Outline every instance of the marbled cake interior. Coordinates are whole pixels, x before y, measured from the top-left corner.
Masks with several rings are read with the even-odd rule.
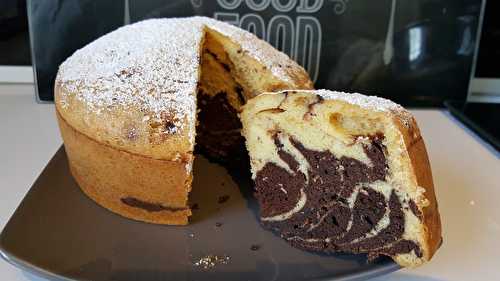
[[[247,100],[248,90],[239,83],[231,72],[234,66],[224,49],[221,43],[214,39],[212,33],[206,33],[203,46],[204,45],[201,56],[201,75],[198,87],[197,102],[197,107],[199,111],[197,117],[198,121],[196,142],[198,151],[213,159],[225,162],[232,158],[242,159],[245,151],[244,146],[244,140],[240,133],[241,127],[241,123],[237,115],[240,108]]]
[[[248,169],[248,155],[244,146],[244,139],[240,133],[242,125],[238,116],[239,111],[248,99],[267,89],[283,89],[291,86],[275,78],[267,67],[249,58],[243,50],[229,41],[225,36],[214,30],[207,29],[203,41],[201,53],[201,73],[197,90],[197,108],[198,112],[197,119],[196,149],[213,160],[234,165],[243,169]]]
[[[372,258],[382,255],[417,260],[423,258],[422,239],[422,214],[415,201],[422,200],[420,189],[401,188],[405,185],[410,186],[412,180],[404,164],[404,144],[392,121],[383,111],[367,110],[344,101],[330,102],[321,95],[291,91],[275,94],[266,94],[253,104],[246,105],[242,115],[244,131],[251,160],[256,196],[259,202],[261,219],[263,226],[276,232],[294,246],[309,250],[327,252],[340,251],[354,253],[367,253]]]
[[[269,161],[256,175],[256,196],[261,206],[261,219],[265,227],[278,231],[282,237],[298,247],[311,250],[332,251],[346,251],[356,253],[368,252],[373,256],[380,254],[392,255],[414,251],[417,256],[422,257],[418,244],[410,240],[403,239],[405,215],[404,210],[416,211],[413,215],[419,216],[419,211],[410,208],[410,200],[401,200],[401,194],[384,186],[387,168],[381,136],[375,136],[368,145],[363,144],[364,150],[371,162],[371,166],[353,158],[347,157],[336,158],[331,152],[310,150],[289,136],[284,136],[278,132],[274,137],[279,157],[287,164],[291,172]],[[282,138],[288,138],[288,142],[301,154],[308,164],[307,175],[300,171],[298,161],[283,148]]]

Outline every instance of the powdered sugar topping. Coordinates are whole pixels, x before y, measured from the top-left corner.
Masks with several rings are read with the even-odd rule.
[[[282,67],[288,64],[295,64],[286,55],[278,52],[265,42],[257,39],[254,35],[228,24],[204,17],[152,19],[125,26],[105,35],[77,51],[60,66],[57,78],[57,83],[68,90],[66,94],[74,95],[85,103],[89,110],[98,114],[103,110],[116,107],[123,109],[134,107],[145,113],[144,122],[160,120],[165,111],[176,116],[172,129],[182,128],[186,124],[190,125],[189,131],[194,133],[195,105],[195,96],[199,73],[200,51],[205,26],[231,38],[237,43],[241,44],[242,50],[247,52],[267,67],[279,78],[285,81],[293,80]],[[64,94],[59,102],[61,106],[65,106]]]
[[[171,129],[182,128],[186,119],[195,120],[195,96],[198,74],[199,54],[202,26],[192,26],[185,24],[185,20],[174,19],[172,20],[150,20],[123,27],[100,38],[77,51],[60,66],[57,82],[68,89],[70,93],[75,94],[78,99],[83,100],[90,110],[97,113],[103,110],[117,106],[123,109],[130,107],[138,108],[147,116],[142,120],[151,121],[159,120],[165,112],[177,116]],[[184,36],[171,36],[177,32]]]
[[[350,93],[322,89],[318,90],[303,90],[299,91],[313,94],[317,94],[326,100],[339,100],[365,108],[377,111],[392,111],[397,112],[404,115],[410,114],[407,110],[400,105],[388,99],[383,98],[376,96],[369,96],[358,93]]]
[[[403,107],[397,104],[390,100],[383,98],[375,96],[369,96],[358,93],[351,93],[341,92],[326,90],[323,89],[314,91],[314,93],[319,95],[325,99],[330,100],[341,100],[353,104],[357,105],[364,108],[367,108],[379,111],[388,111],[392,110],[399,111],[405,110]]]
[[[285,90],[275,93],[266,93],[269,94],[273,94],[290,92],[307,93],[320,96],[326,100],[338,100],[346,102],[350,104],[357,105],[363,108],[381,112],[392,112],[397,114],[397,115],[406,127],[409,127],[413,118],[412,114],[402,106],[388,99],[383,98],[375,96],[369,96],[358,93],[350,93],[337,91],[333,91],[324,89],[318,90],[302,90],[298,91],[294,90]]]

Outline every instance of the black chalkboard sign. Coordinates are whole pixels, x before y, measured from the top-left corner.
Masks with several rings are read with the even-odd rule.
[[[32,55],[36,72],[39,99],[45,101],[53,100],[53,83],[59,64],[77,49],[119,26],[149,18],[203,15],[225,21],[250,31],[286,53],[307,69],[316,87],[347,91],[355,91],[387,97],[405,105],[416,106],[440,106],[445,99],[464,100],[466,96],[475,46],[481,0],[376,0],[221,0],[63,0],[36,1],[28,1]]]

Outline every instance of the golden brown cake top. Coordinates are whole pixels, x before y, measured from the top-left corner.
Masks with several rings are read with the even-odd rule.
[[[217,31],[239,45],[241,50],[269,69],[275,77],[293,86],[297,84],[297,77],[307,77],[303,69],[287,56],[250,33],[228,24],[205,17],[152,19],[125,26],[105,35],[77,51],[60,66],[56,81],[56,105],[62,117],[72,125],[90,137],[127,150],[160,158],[173,158],[173,154],[163,148],[158,148],[158,144],[167,143],[177,151],[184,152],[192,151],[194,143],[196,108],[196,90],[200,72],[200,52],[206,28]],[[126,145],[132,139],[134,144]],[[113,125],[103,124],[104,120]]]

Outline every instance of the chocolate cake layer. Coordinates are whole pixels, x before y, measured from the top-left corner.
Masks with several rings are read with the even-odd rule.
[[[308,149],[298,141],[277,131],[274,135],[274,141],[279,157],[288,165],[289,169],[273,163],[267,163],[256,175],[256,197],[260,203],[262,224],[267,228],[278,233],[293,245],[302,249],[327,252],[340,251],[355,253],[369,253],[372,258],[378,255],[394,255],[400,253],[408,253],[413,250],[417,256],[422,257],[421,248],[415,242],[403,239],[405,220],[403,208],[411,208],[413,212],[417,212],[414,202],[408,202],[404,207],[398,195],[393,189],[389,195],[373,188],[369,184],[385,181],[388,169],[382,135],[368,136],[369,144],[363,144],[363,148],[370,161],[370,165],[353,158],[343,156],[338,158],[329,151],[316,151]],[[292,147],[301,154],[308,164],[307,175],[301,171],[299,161],[284,148],[283,138],[287,138]]]
[[[206,34],[207,47],[203,49],[202,58],[202,68],[201,77],[198,85],[197,102],[198,113],[197,116],[197,124],[196,151],[219,163],[231,165],[243,162],[248,166],[248,158],[244,144],[244,139],[240,133],[242,126],[241,122],[237,115],[240,107],[245,103],[244,90],[241,85],[237,82],[232,71],[234,65],[224,50],[223,46],[217,43],[210,34]]]
[[[241,158],[245,151],[244,140],[240,133],[242,125],[237,115],[236,109],[230,105],[227,99],[226,93],[220,92],[214,96],[210,96],[200,91],[198,95],[198,107],[200,111],[198,115],[197,140],[197,149],[200,153],[204,154],[213,159],[226,162],[233,158]]]
[[[181,208],[177,208],[165,206],[162,205],[157,203],[152,203],[140,200],[136,198],[132,197],[126,197],[121,199],[122,203],[131,207],[143,209],[149,212],[172,211],[170,212],[182,211],[187,209],[187,207]]]

